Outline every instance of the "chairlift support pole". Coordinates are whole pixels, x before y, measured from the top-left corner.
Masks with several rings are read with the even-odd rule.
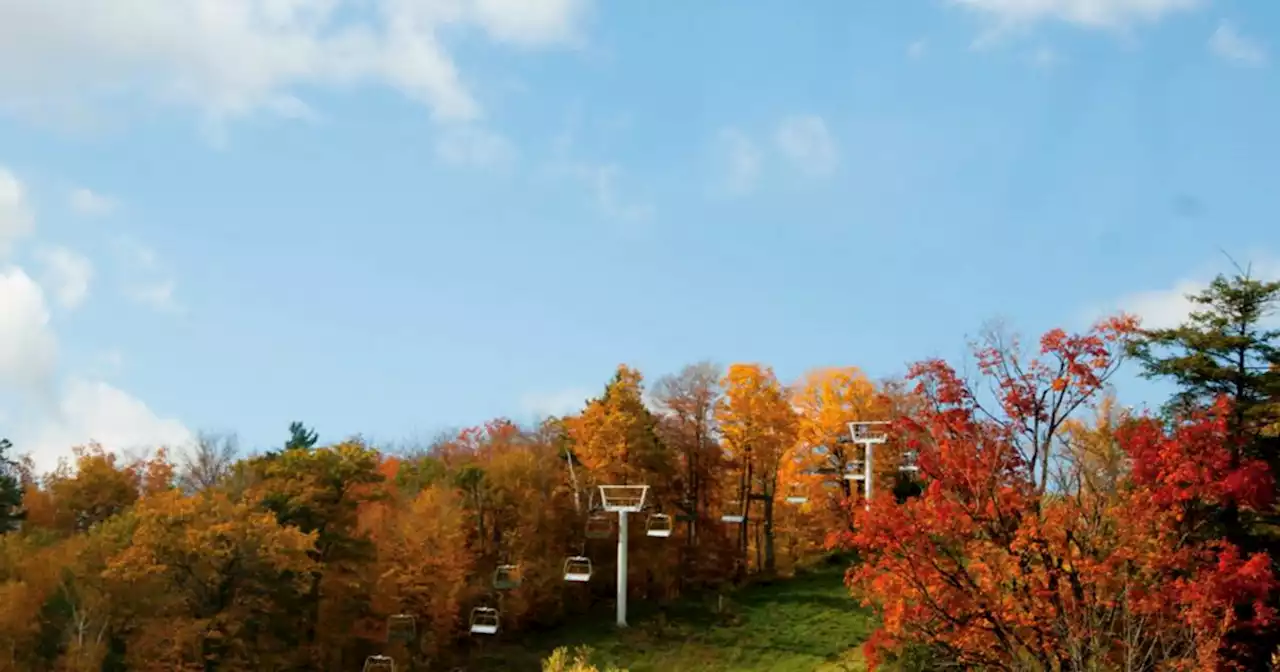
[[[617,586],[616,609],[616,625],[621,628],[629,627],[626,621],[627,608],[628,550],[628,512],[624,510],[618,510],[619,523],[618,528],[619,533],[617,551]]]
[[[629,523],[628,514],[634,512],[638,513],[642,511],[648,490],[648,485],[599,486],[602,505],[606,511],[611,510],[618,514],[617,574],[616,613],[616,625],[620,628],[626,628],[627,600]],[[610,496],[610,491],[624,491],[631,490],[629,494],[621,496],[615,495]]]
[[[853,442],[861,445],[864,449],[864,458],[863,462],[864,472],[863,476],[865,509],[869,510],[873,492],[874,456],[874,445],[878,443],[884,443],[886,439],[885,433],[877,433],[872,429],[890,424],[886,421],[855,421],[848,424],[851,438]]]
[[[874,444],[870,443],[865,443],[865,466],[864,489],[864,498],[866,507],[869,511],[873,488],[873,476],[874,472],[873,468],[874,460]]]

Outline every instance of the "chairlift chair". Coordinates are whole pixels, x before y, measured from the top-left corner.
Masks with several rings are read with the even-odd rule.
[[[395,664],[394,659],[389,656],[381,655],[371,655],[366,658],[362,668],[362,672],[395,672]]]
[[[593,514],[587,518],[584,534],[587,538],[596,539],[607,539],[612,535],[613,527],[613,521],[609,516],[602,514]]]
[[[668,514],[656,513],[649,516],[646,525],[646,532],[647,536],[654,537],[666,538],[671,536],[673,531],[672,519]]]
[[[389,641],[413,642],[416,637],[416,621],[415,617],[409,614],[395,614],[388,617],[387,624]]]
[[[470,634],[494,635],[498,632],[499,626],[499,613],[496,608],[488,607],[474,607],[471,613],[470,622]]]
[[[797,505],[807,503],[808,498],[800,484],[792,484],[785,499],[786,503]]]
[[[843,478],[846,480],[857,481],[861,481],[865,479],[865,474],[863,470],[863,462],[860,460],[855,460],[848,463]]]
[[[854,442],[862,444],[883,444],[887,442],[888,438],[887,428],[890,423],[886,421],[860,421],[848,423],[851,438]]]
[[[571,556],[565,560],[563,571],[565,581],[574,582],[589,582],[592,576],[593,571],[590,559],[584,556]]]
[[[521,586],[521,579],[518,567],[516,565],[504,564],[498,566],[495,571],[493,579],[493,585],[496,590],[511,590]]]
[[[899,471],[906,472],[919,472],[919,467],[917,462],[918,458],[918,451],[907,451],[903,453],[903,464],[899,467]]]

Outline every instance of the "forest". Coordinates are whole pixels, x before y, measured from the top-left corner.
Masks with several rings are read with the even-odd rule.
[[[836,551],[851,559],[846,575],[850,604],[873,607],[880,625],[864,649],[870,665],[891,670],[1266,670],[1279,659],[1280,533],[1274,473],[1280,465],[1280,336],[1274,316],[1280,285],[1241,274],[1221,276],[1193,299],[1196,310],[1177,328],[1147,329],[1133,316],[1114,316],[1079,334],[1055,329],[1028,343],[993,327],[974,340],[972,365],[922,360],[894,379],[872,380],[856,366],[824,367],[784,382],[764,363],[698,364],[648,380],[635,367],[619,366],[600,394],[574,413],[525,427],[501,418],[417,446],[377,446],[358,437],[326,442],[302,421],[291,424],[280,445],[246,454],[225,434],[132,456],[90,443],[51,473],[37,474],[19,445],[0,443],[0,671],[360,670],[369,661],[395,660],[398,669],[456,670],[475,639],[544,630],[575,619],[612,617],[617,524],[601,510],[600,486],[648,484],[645,510],[630,517],[630,599],[658,603],[696,594],[715,594],[761,577],[787,577],[802,562]],[[1158,409],[1136,410],[1119,404],[1112,379],[1122,368],[1168,384],[1174,394]],[[849,423],[866,423],[882,439],[869,463]]]

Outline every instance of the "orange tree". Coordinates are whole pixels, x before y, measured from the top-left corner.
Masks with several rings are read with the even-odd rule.
[[[1069,414],[1097,398],[1136,325],[1132,319],[1117,317],[1080,336],[1052,330],[1041,339],[1039,356],[1028,359],[1003,340],[991,336],[977,354],[981,372],[995,391],[995,404],[983,405],[977,392],[945,363],[934,360],[917,365],[911,373],[927,403],[917,416],[899,421],[895,429],[915,448],[926,484],[923,494],[902,504],[880,497],[867,512],[856,511],[857,530],[841,540],[860,553],[861,562],[846,575],[851,589],[883,612],[883,626],[867,645],[873,664],[911,656],[930,669],[949,664],[995,670],[1224,669],[1231,653],[1225,647],[1231,632],[1255,628],[1272,618],[1263,603],[1276,586],[1266,555],[1247,555],[1222,539],[1201,540],[1210,510],[1229,500],[1245,507],[1264,506],[1271,489],[1265,466],[1258,462],[1231,463],[1224,405],[1167,429],[1151,419],[1129,421],[1115,436],[1133,464],[1116,497],[1099,497],[1095,489],[1050,488],[1050,469],[1084,468],[1053,453]],[[1249,619],[1238,618],[1240,603],[1253,604]]]

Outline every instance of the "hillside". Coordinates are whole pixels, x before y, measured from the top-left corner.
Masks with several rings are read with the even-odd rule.
[[[850,598],[842,582],[843,565],[825,566],[790,579],[746,587],[726,600],[724,614],[715,614],[715,600],[687,601],[660,609],[641,604],[634,605],[630,629],[618,632],[604,614],[589,625],[569,626],[519,640],[477,643],[475,670],[538,670],[540,661],[558,646],[589,646],[594,652],[591,660],[602,667],[611,663],[633,672],[727,671],[828,672],[865,669],[859,648],[874,626],[873,616]]]

